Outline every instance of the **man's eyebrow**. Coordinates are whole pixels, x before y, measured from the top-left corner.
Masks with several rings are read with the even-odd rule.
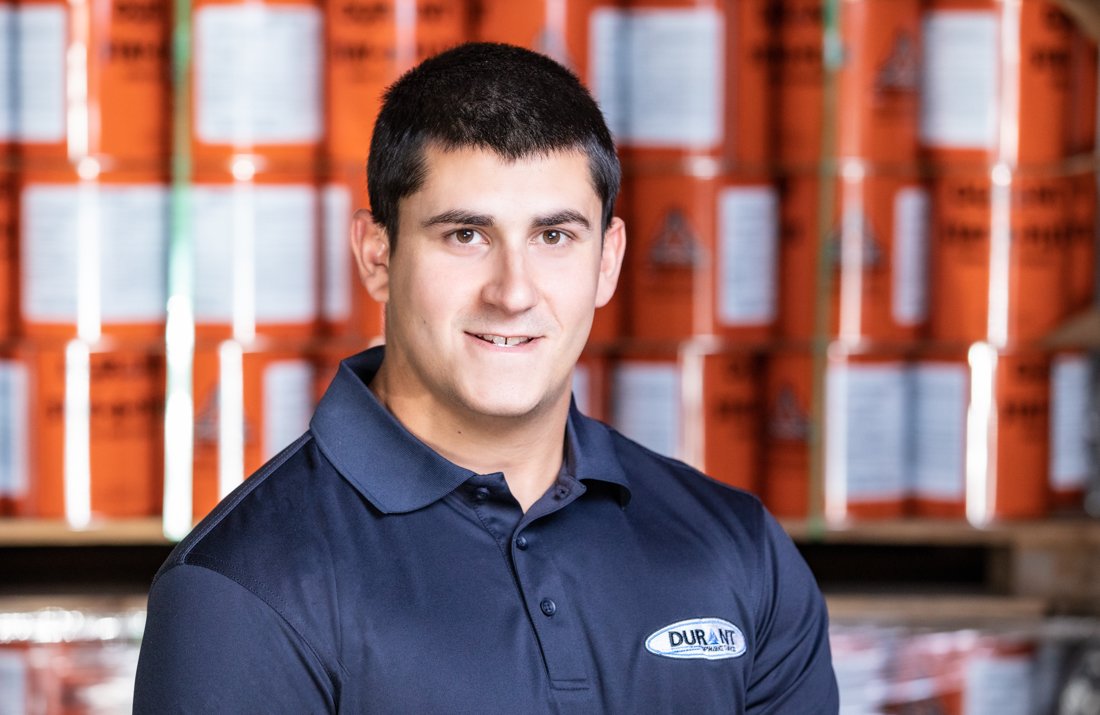
[[[456,224],[463,225],[483,227],[490,227],[495,224],[491,216],[469,212],[459,209],[455,209],[446,211],[431,217],[422,222],[422,227],[427,228],[432,226]]]
[[[567,209],[543,216],[536,217],[532,222],[533,227],[547,227],[565,224],[577,224],[581,226],[586,230],[591,228],[590,223],[585,216],[578,212],[570,209]]]

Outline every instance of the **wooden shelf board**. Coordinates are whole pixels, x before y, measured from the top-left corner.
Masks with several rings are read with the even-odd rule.
[[[44,610],[67,610],[106,613],[120,613],[145,610],[148,598],[146,594],[133,593],[121,595],[85,594],[42,594],[13,596],[9,595],[0,596],[0,613],[27,613]]]
[[[0,547],[86,546],[139,545],[164,545],[170,543],[164,535],[160,518],[129,519],[94,522],[85,529],[74,529],[62,520],[3,518],[0,522]]]
[[[1049,614],[1046,599],[1029,597],[923,593],[910,595],[846,594],[825,594],[831,620],[835,623],[851,622],[908,625],[948,626],[963,624],[975,626],[1034,622]]]
[[[962,520],[916,518],[862,522],[843,525],[828,525],[823,529],[815,527],[805,520],[782,520],[782,524],[794,540],[809,543],[909,544],[914,543],[937,545],[986,545],[1033,546],[1067,544],[1085,544],[1100,545],[1100,521],[1081,517],[1000,523],[984,527],[975,527]]]
[[[782,520],[783,526],[795,541],[810,543],[863,544],[1000,545],[1040,546],[1045,545],[1074,544],[1100,546],[1100,521],[1086,518],[1054,518],[1046,520],[999,524],[979,528],[960,520],[910,518],[827,526],[821,530],[805,520]],[[161,520],[157,518],[115,520],[96,522],[84,529],[74,529],[62,520],[0,518],[0,546],[159,545],[170,543],[163,533]]]

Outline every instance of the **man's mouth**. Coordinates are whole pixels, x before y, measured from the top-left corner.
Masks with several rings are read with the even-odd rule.
[[[489,334],[474,334],[474,336],[484,341],[497,346],[510,347],[521,345],[532,341],[534,338],[526,336],[505,336]]]

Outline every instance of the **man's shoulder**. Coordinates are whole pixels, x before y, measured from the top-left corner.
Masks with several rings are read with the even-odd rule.
[[[269,580],[282,571],[291,569],[296,554],[303,555],[315,550],[314,541],[328,538],[321,532],[334,521],[321,516],[345,495],[346,486],[319,451],[311,434],[306,433],[259,469],[219,503],[175,548],[158,573],[157,577],[171,568],[185,564],[200,566],[216,571],[238,582],[248,581],[251,571],[263,571]]]

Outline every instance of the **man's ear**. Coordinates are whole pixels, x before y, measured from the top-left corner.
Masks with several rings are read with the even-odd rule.
[[[370,212],[364,208],[356,211],[352,218],[350,230],[350,243],[353,257],[356,262],[360,280],[371,297],[379,303],[384,303],[388,300],[389,281],[388,266],[390,255],[388,235],[384,227],[377,223]]]
[[[621,218],[614,217],[603,237],[602,252],[600,263],[596,299],[596,308],[602,307],[608,303],[614,294],[621,269],[626,245],[626,232],[625,225]]]

